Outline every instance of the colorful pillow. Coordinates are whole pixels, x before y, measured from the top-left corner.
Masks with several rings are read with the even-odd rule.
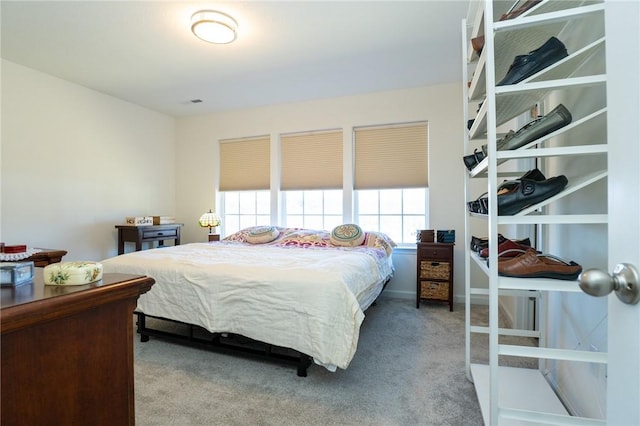
[[[252,244],[261,244],[270,242],[276,239],[279,235],[278,229],[274,226],[257,226],[250,229],[246,236],[246,242]]]
[[[333,245],[351,247],[362,245],[365,238],[365,234],[359,226],[355,224],[344,224],[336,227],[332,230],[330,237],[330,241]]]
[[[372,231],[367,231],[364,245],[368,247],[383,248],[386,252],[389,257],[393,250],[393,248],[397,246],[395,242],[389,237],[386,234]]]
[[[284,235],[281,232],[281,237],[279,241],[279,245],[290,247],[328,247],[333,245],[330,242],[330,235],[328,231],[307,229],[295,229],[291,228],[291,231]]]

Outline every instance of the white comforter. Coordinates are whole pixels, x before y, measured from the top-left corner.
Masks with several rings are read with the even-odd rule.
[[[156,283],[149,292],[140,296],[137,309],[149,315],[163,317],[201,326],[212,332],[227,332],[240,334],[253,339],[296,350],[314,358],[314,362],[332,371],[337,367],[346,368],[355,354],[364,311],[381,292],[383,283],[392,273],[390,261],[373,248],[308,248],[253,245],[231,242],[213,243],[196,243],[135,252],[102,261],[105,273],[129,273],[147,275],[155,279]]]

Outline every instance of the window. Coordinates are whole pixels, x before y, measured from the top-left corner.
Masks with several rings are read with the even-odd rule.
[[[270,214],[270,191],[266,190],[260,191],[227,191],[222,194],[223,210],[221,213],[222,217],[222,225],[226,236],[238,231],[247,227],[259,225],[267,225],[271,223]]]
[[[386,233],[398,244],[413,244],[416,240],[416,230],[426,228],[428,223],[428,130],[426,122],[384,126],[360,127],[354,129],[354,181],[356,204],[356,220],[363,229],[377,230]]]
[[[286,226],[329,230],[342,223],[343,201],[342,195],[343,177],[343,133],[342,129],[281,135],[281,188],[285,203],[285,209],[284,214]]]
[[[219,188],[221,195],[222,209],[219,213],[222,219],[222,228],[226,236],[246,227],[271,223],[270,214],[270,139],[268,135],[259,137],[220,141],[220,177]]]
[[[365,230],[384,232],[398,244],[413,244],[416,240],[416,230],[425,229],[428,223],[427,211],[428,188],[409,188],[407,189],[386,189],[360,190],[356,192],[356,215],[358,224]]]
[[[342,223],[342,190],[306,190],[302,191],[284,191],[286,215],[286,226],[291,227],[295,227],[330,230]]]
[[[272,224],[283,226],[330,230],[348,220],[359,224],[362,228],[386,233],[398,244],[415,246],[416,230],[429,228],[428,211],[429,199],[428,176],[428,122],[415,122],[381,126],[354,127],[350,134],[341,129],[281,134],[277,146],[272,144],[269,136],[220,141],[220,192],[222,227],[226,236],[249,226]]]

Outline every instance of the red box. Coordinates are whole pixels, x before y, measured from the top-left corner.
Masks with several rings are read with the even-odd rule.
[[[26,252],[28,246],[24,245],[5,245],[4,248],[4,253],[21,253]]]

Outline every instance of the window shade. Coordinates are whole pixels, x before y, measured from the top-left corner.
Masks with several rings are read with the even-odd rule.
[[[428,133],[427,122],[405,125],[359,128],[355,128],[354,183],[355,189],[407,188],[428,186]]]
[[[263,137],[220,141],[220,191],[259,190],[270,189],[270,140],[269,136],[261,136]]]
[[[343,183],[343,134],[342,130],[329,131],[299,134],[289,134],[281,136],[281,190],[336,189],[342,189]]]

